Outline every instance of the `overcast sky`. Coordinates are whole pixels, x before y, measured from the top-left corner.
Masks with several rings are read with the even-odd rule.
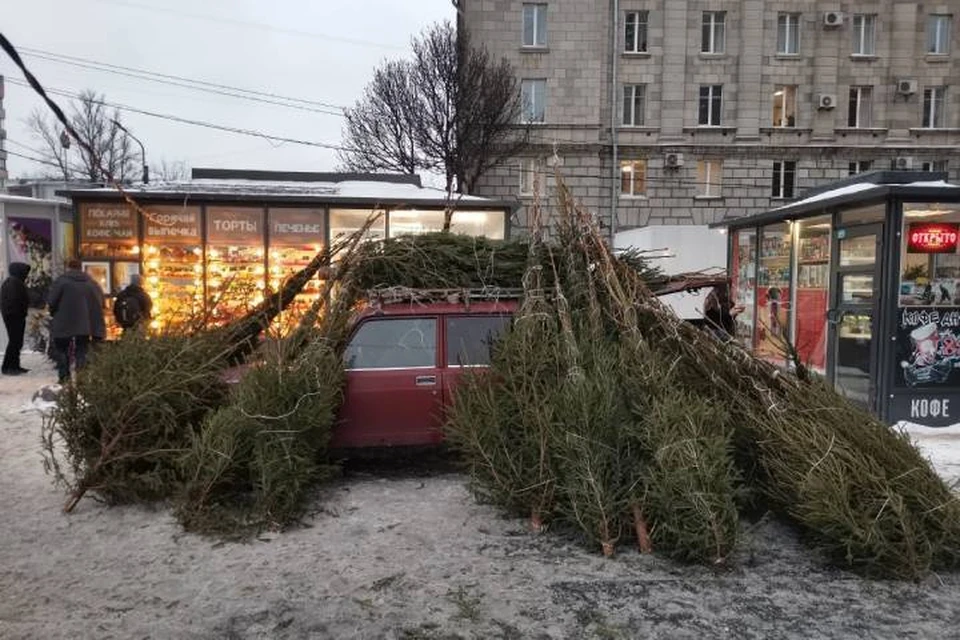
[[[12,0],[4,3],[1,30],[15,46],[335,105],[353,105],[381,60],[408,54],[410,38],[432,22],[455,17],[449,0]],[[141,109],[297,139],[339,144],[343,117],[240,100],[81,68],[25,55],[25,61],[44,86],[75,93],[88,87],[106,95],[107,100]],[[191,166],[317,171],[333,170],[337,162],[335,151],[220,132],[132,113],[123,113],[123,122],[145,144],[148,164],[157,167],[161,160],[185,162]],[[42,104],[32,91],[7,80],[5,100],[8,151],[33,156],[41,146],[24,124],[31,111]],[[7,160],[11,178],[37,174],[40,166],[11,154]],[[20,71],[0,51],[0,74],[22,82]],[[69,99],[53,96],[63,106]]]

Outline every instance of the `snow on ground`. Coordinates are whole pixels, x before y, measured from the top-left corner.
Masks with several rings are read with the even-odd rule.
[[[685,566],[623,548],[614,560],[604,559],[554,535],[535,535],[470,498],[460,474],[411,472],[373,475],[355,472],[319,492],[305,527],[243,543],[224,543],[183,533],[168,510],[137,507],[108,508],[86,498],[70,516],[60,512],[65,498],[43,473],[39,448],[40,414],[29,406],[32,394],[56,376],[32,354],[25,364],[35,370],[25,377],[0,379],[0,638],[192,639],[209,638],[682,638],[947,638],[960,634],[960,574],[934,576],[921,584],[866,580],[828,567],[806,550],[792,532],[772,521],[744,525],[744,538],[732,568],[722,570]],[[958,439],[920,435],[935,461],[957,459]]]

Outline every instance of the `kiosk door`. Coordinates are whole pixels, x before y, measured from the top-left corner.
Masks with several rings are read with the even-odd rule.
[[[875,224],[842,229],[837,232],[838,248],[834,272],[833,307],[828,313],[831,327],[830,333],[831,355],[829,366],[832,379],[837,390],[852,400],[868,408],[875,408],[877,393],[877,374],[878,348],[876,320],[881,287],[878,256],[882,255],[881,248],[883,224]]]

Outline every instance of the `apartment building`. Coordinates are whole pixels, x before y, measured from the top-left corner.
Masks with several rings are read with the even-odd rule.
[[[823,0],[459,0],[459,23],[477,43],[512,62],[522,86],[523,119],[532,125],[532,145],[525,155],[490,172],[477,188],[478,195],[500,198],[518,197],[528,205],[537,189],[549,189],[555,163],[579,197],[611,231],[654,225],[701,225],[770,209],[798,197],[805,188],[867,170],[884,168],[946,170],[955,181],[960,173],[960,0],[921,2],[894,0],[831,1]],[[523,206],[514,227],[528,224]]]

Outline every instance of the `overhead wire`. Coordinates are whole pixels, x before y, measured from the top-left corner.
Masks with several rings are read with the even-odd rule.
[[[33,49],[24,48],[25,55],[42,60],[141,80],[255,102],[335,116],[342,117],[344,107],[330,103],[286,96],[262,91],[252,90],[178,76],[136,69],[131,67],[100,62]]]
[[[152,111],[115,102],[97,99],[96,103],[123,111],[184,124],[269,140],[333,150],[349,151],[350,148],[335,144],[307,140],[264,133],[256,130],[230,126],[168,114]],[[76,99],[81,99],[80,93],[49,87],[45,91],[50,94]],[[7,78],[8,82],[15,86],[29,87],[28,83],[19,80],[15,78]]]
[[[198,20],[214,22],[220,25],[226,24],[254,29],[260,31],[269,31],[302,37],[327,40],[351,45],[391,50],[403,50],[404,46],[353,38],[348,38],[326,34],[282,27],[254,21],[241,20],[223,15],[211,15],[201,14],[163,7],[122,0],[97,0],[105,3],[143,10],[182,16]]]

